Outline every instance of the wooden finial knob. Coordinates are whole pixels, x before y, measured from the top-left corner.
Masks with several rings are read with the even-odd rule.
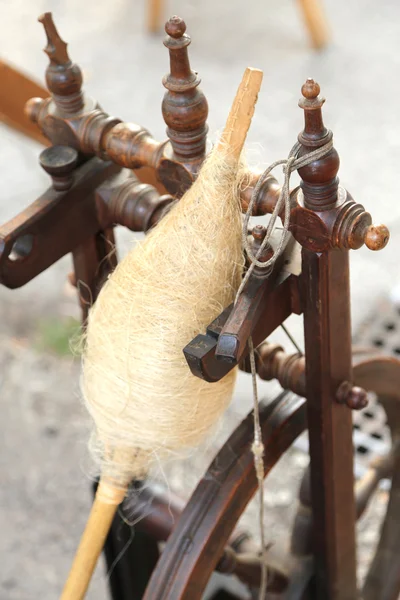
[[[182,37],[186,31],[186,25],[183,19],[177,16],[172,16],[165,25],[165,30],[168,35],[175,39]]]
[[[321,108],[326,100],[319,95],[320,91],[320,85],[312,78],[308,78],[301,88],[302,97],[297,104],[304,110],[305,122],[304,130],[299,137],[299,142],[308,147],[317,147],[322,145],[332,138],[332,134],[325,127],[323,122]]]
[[[364,238],[364,243],[369,249],[373,251],[377,251],[382,249],[386,246],[388,242],[390,237],[390,233],[388,229],[385,225],[381,224],[379,225],[370,225],[367,229]]]
[[[300,107],[306,110],[311,110],[320,109],[323,105],[326,99],[320,96],[320,87],[318,83],[312,78],[308,78],[301,88],[302,97],[298,103]],[[325,132],[326,135],[326,129]]]
[[[186,33],[186,24],[180,17],[174,16],[167,21],[165,28],[167,35],[163,44],[168,48],[170,57],[170,71],[163,79],[163,84],[167,90],[163,100],[162,108],[164,119],[167,125],[167,133],[173,148],[175,157],[182,161],[202,161],[205,153],[207,128],[206,123],[208,112],[207,100],[199,88],[200,78],[196,72],[192,71],[188,55],[188,47],[192,41]]]
[[[50,62],[46,70],[46,82],[49,90],[58,109],[63,113],[67,115],[73,115],[83,109],[84,103],[82,91],[82,75],[79,66],[75,64],[71,61],[67,51],[67,43],[62,40],[55,26],[51,13],[48,12],[39,17],[39,22],[43,23],[47,39],[47,45],[44,51],[49,56]]]
[[[308,78],[301,88],[301,92],[305,99],[311,100],[317,98],[320,92],[320,87],[318,83],[313,80],[315,79],[309,78]]]

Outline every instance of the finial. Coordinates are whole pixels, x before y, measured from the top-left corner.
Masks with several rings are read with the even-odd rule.
[[[70,60],[67,50],[67,43],[62,40],[57,31],[51,13],[47,12],[40,16],[38,20],[43,24],[47,38],[47,45],[44,50],[49,57],[51,63],[47,66],[46,73],[46,83],[56,105],[61,114],[68,116],[74,115],[83,109],[84,105],[84,101],[82,91],[82,76],[80,68]]]
[[[67,50],[67,43],[62,40],[56,28],[52,17],[52,13],[46,12],[37,19],[43,24],[47,38],[47,45],[44,51],[50,59],[52,65],[65,65],[71,62]]]
[[[344,188],[340,187],[337,175],[340,163],[338,154],[332,144],[332,133],[324,127],[321,108],[326,100],[320,96],[320,86],[314,79],[308,78],[301,88],[302,96],[298,104],[304,111],[305,126],[298,138],[301,145],[298,154],[299,159],[318,149],[323,149],[315,154],[311,163],[298,169],[301,181],[297,199],[306,209],[320,213],[316,219],[314,227],[315,231],[322,227],[319,239],[302,236],[299,217],[296,226],[296,234],[301,237],[304,245],[310,244],[313,251],[321,251],[331,247],[349,249],[358,249],[364,244],[371,250],[379,250],[385,247],[390,237],[388,228],[384,225],[371,225],[371,214],[366,212],[363,206],[355,203],[351,196]],[[362,391],[357,388],[349,388],[347,404],[353,408],[361,407],[366,401]],[[308,215],[303,228],[308,229],[312,221]],[[330,216],[321,217],[323,211],[330,211]]]
[[[163,84],[167,89],[162,105],[163,116],[167,126],[167,134],[170,139],[175,156],[181,161],[202,161],[205,153],[207,129],[206,122],[208,111],[207,99],[198,87],[201,80],[197,73],[191,70],[187,48],[192,41],[186,33],[186,24],[179,16],[172,16],[165,25],[167,35],[163,44],[168,48],[170,57],[170,72],[163,79]]]
[[[325,102],[325,98],[318,98],[320,91],[320,85],[311,78],[308,78],[301,88],[301,92],[303,96],[306,100],[311,101],[318,100],[321,105]],[[304,100],[300,99],[299,104],[304,102]]]
[[[319,96],[320,90],[320,85],[311,78],[308,78],[301,88],[302,97],[297,105],[305,111],[305,124],[303,132],[299,136],[299,140],[303,145],[314,148],[322,146],[332,138],[332,133],[325,128],[323,121],[321,109],[326,99]]]
[[[163,85],[169,90],[176,92],[183,92],[191,89],[199,85],[200,81],[199,75],[191,70],[188,56],[187,49],[191,42],[190,38],[186,33],[186,24],[179,16],[173,16],[166,22],[165,29],[167,35],[164,41],[164,45],[170,50],[170,73],[163,78]]]
[[[170,18],[167,22],[165,26],[165,30],[167,34],[173,38],[177,39],[183,37],[186,31],[186,24],[183,19],[175,15]],[[190,43],[190,39],[186,36],[184,36],[188,39],[188,43]]]
[[[337,198],[338,184],[337,174],[340,162],[336,151],[333,147],[326,155],[310,164],[299,169],[299,174],[302,180],[301,185],[304,196],[305,207],[316,210],[325,210],[334,206]],[[328,143],[332,138],[332,132],[325,128],[323,121],[321,108],[326,100],[320,96],[320,86],[314,79],[308,78],[301,88],[302,97],[299,101],[299,105],[304,111],[304,118],[305,122],[303,131],[298,135],[298,140],[303,147],[300,149],[299,156],[303,156]]]

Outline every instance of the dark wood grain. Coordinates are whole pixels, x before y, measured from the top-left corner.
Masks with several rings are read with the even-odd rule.
[[[353,471],[352,418],[348,406],[336,402],[336,393],[343,381],[352,382],[349,270],[348,252],[344,250],[329,250],[318,252],[312,249],[302,248],[302,279],[301,294],[304,313],[304,329],[306,364],[306,389],[310,452],[311,478],[311,499],[314,526],[313,535],[313,546],[315,561],[316,596],[328,600],[354,600],[357,596],[356,570],[354,478]],[[339,160],[336,150],[332,149],[328,154],[299,170],[305,207],[317,215],[329,210],[339,212],[337,170],[339,166]],[[298,139],[302,145],[301,154],[324,145],[333,136],[323,125],[321,109],[324,100],[318,95],[320,90],[317,83],[309,78],[302,89],[303,97],[299,104],[304,110],[306,124]]]
[[[318,598],[333,600],[350,600],[357,597],[355,569],[356,563],[355,540],[355,519],[352,430],[352,416],[348,407],[337,403],[335,399],[337,389],[341,381],[352,381],[348,265],[348,255],[346,251],[334,251],[330,253],[318,254],[303,250],[304,318],[306,364],[306,391],[308,402],[309,439],[310,445],[312,503],[314,518],[314,545]]]

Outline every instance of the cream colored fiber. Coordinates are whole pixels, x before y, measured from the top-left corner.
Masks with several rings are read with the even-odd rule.
[[[234,298],[240,282],[243,263],[241,243],[241,216],[237,191],[237,162],[214,151],[202,168],[202,175],[180,201],[152,232],[127,255],[106,283],[90,313],[84,357],[83,391],[87,407],[94,420],[96,430],[91,443],[91,449],[105,479],[119,480],[122,484],[147,472],[155,462],[199,443],[217,420],[231,399],[236,373],[230,373],[220,382],[211,384],[193,376],[187,365],[182,350],[187,343],[207,326]]]
[[[262,79],[262,71],[248,68],[244,74],[229,115],[221,140],[201,170],[197,180],[180,201],[142,243],[137,245],[119,265],[103,288],[89,315],[83,363],[82,387],[87,407],[94,420],[95,428],[91,446],[101,472],[99,489],[62,595],[63,600],[83,600],[118,503],[122,498],[131,479],[145,475],[154,464],[198,444],[221,415],[231,398],[236,374],[232,372],[218,383],[208,384],[192,375],[183,356],[183,347],[210,323],[234,298],[240,282],[243,265],[241,242],[241,216],[238,196],[239,158],[250,124]]]
[[[87,407],[96,425],[91,445],[92,453],[99,465],[102,479],[117,487],[125,488],[131,479],[142,477],[157,463],[197,445],[215,424],[231,399],[236,375],[234,370],[221,381],[210,384],[192,375],[184,358],[183,349],[192,338],[205,331],[206,326],[234,299],[241,280],[243,265],[241,234],[242,221],[238,191],[242,175],[240,156],[254,110],[262,79],[262,71],[246,68],[220,140],[203,166],[194,184],[148,236],[144,242],[137,245],[118,266],[103,288],[89,315],[86,344],[84,355],[82,388]]]

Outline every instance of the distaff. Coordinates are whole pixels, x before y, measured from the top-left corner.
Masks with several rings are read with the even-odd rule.
[[[102,290],[89,315],[83,373],[83,391],[88,409],[95,422],[95,436],[92,450],[100,465],[101,479],[93,507],[62,596],[62,600],[79,600],[84,596],[117,507],[124,497],[130,481],[147,473],[156,462],[198,444],[218,419],[231,399],[236,375],[234,370],[218,383],[210,384],[192,376],[187,366],[182,350],[194,335],[204,329],[234,298],[241,279],[243,260],[241,241],[241,215],[237,180],[241,177],[240,156],[253,114],[262,79],[262,71],[247,68],[234,101],[221,139],[202,168],[197,180],[180,201],[149,235],[143,244],[136,246],[119,265]]]

